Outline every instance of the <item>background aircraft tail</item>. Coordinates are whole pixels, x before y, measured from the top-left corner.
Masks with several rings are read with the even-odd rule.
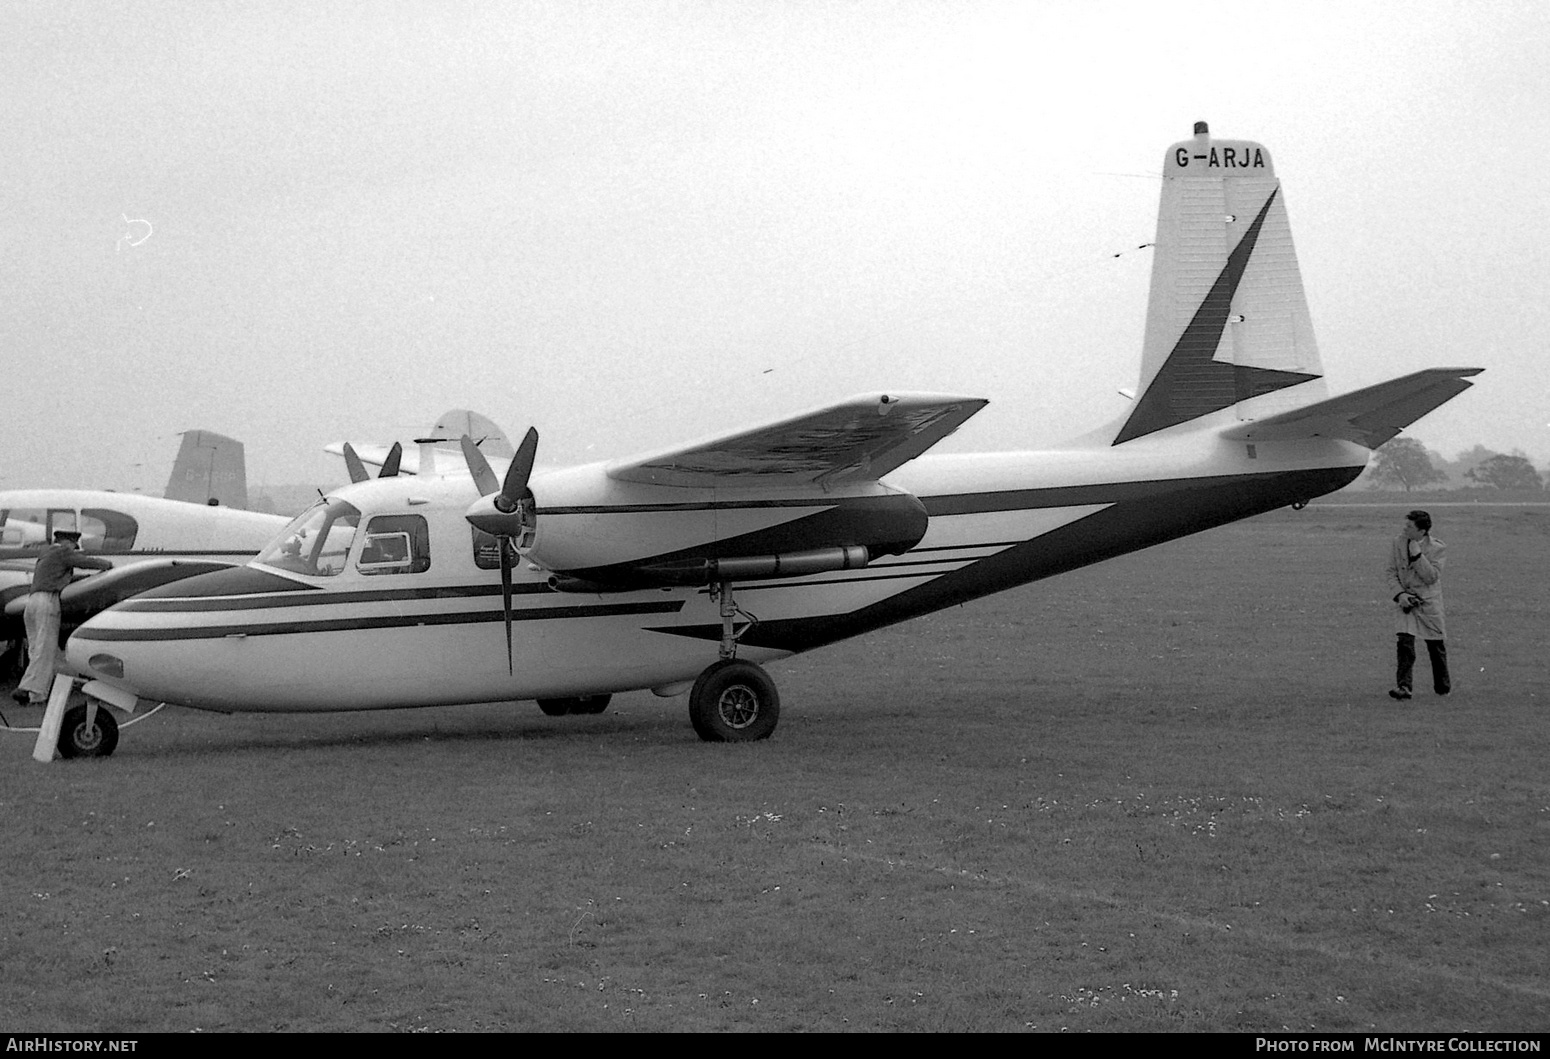
[[[1165,161],[1137,403],[1112,442],[1117,445],[1234,406],[1239,420],[1261,419],[1327,396],[1282,191],[1268,151],[1257,142],[1211,139],[1205,123],[1197,123],[1195,138],[1170,146]]]
[[[515,454],[515,450],[502,429],[490,419],[480,413],[464,409],[453,409],[441,415],[431,429],[431,437],[450,439],[451,447],[457,448],[458,439],[465,434],[471,437],[485,455],[510,460]]]
[[[205,504],[213,500],[224,506],[246,509],[248,505],[244,446],[240,441],[209,431],[192,429],[182,434],[182,442],[164,496],[169,499]]]

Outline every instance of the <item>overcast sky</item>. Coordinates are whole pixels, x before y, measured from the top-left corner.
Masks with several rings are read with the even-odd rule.
[[[1,176],[6,190],[3,340],[8,412],[0,421],[0,485],[162,489],[180,430],[205,427],[246,442],[251,485],[344,480],[326,442],[411,437],[449,407],[475,407],[516,434],[536,424],[542,464],[627,455],[869,390],[914,389],[987,396],[993,403],[943,446],[957,451],[1050,446],[1120,415],[1138,370],[1150,258],[1163,150],[1207,119],[1215,136],[1259,140],[1275,154],[1331,390],[1340,392],[1429,366],[1484,365],[1476,386],[1409,432],[1449,456],[1475,443],[1550,458],[1550,75],[1550,6],[1536,0],[1253,3],[639,3],[33,2],[0,1]]]

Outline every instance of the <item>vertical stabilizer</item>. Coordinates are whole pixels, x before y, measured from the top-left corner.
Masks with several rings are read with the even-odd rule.
[[[1212,140],[1204,122],[1197,124],[1194,138],[1169,147],[1165,161],[1137,404],[1113,442],[1118,444],[1233,407],[1239,420],[1263,418],[1326,397],[1322,370],[1291,236],[1284,198],[1268,151],[1261,144],[1239,140]]]
[[[244,445],[231,438],[206,430],[191,430],[183,433],[180,448],[164,496],[169,499],[205,504],[213,501],[223,506],[246,509],[248,505]]]
[[[515,455],[515,450],[499,426],[483,414],[463,409],[453,409],[440,416],[432,428],[430,436],[449,439],[456,445],[457,439],[466,434],[477,444],[485,455],[509,459]]]

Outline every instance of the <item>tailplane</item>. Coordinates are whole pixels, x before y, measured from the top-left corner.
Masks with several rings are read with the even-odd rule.
[[[240,441],[209,431],[191,430],[184,433],[178,454],[164,494],[165,498],[201,504],[215,504],[242,509],[248,506],[244,446]]]
[[[1194,139],[1170,146],[1165,159],[1138,399],[1112,443],[1117,445],[1227,409],[1236,409],[1238,420],[1261,419],[1325,397],[1327,391],[1290,230],[1284,198],[1268,150],[1253,141],[1211,139],[1205,123],[1197,123]]]

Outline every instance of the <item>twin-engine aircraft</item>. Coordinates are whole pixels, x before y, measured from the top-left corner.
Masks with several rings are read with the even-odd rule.
[[[687,692],[691,724],[706,741],[767,738],[778,723],[779,694],[763,665],[908,618],[1334,491],[1362,473],[1371,450],[1467,387],[1479,368],[1436,368],[1328,399],[1279,182],[1268,151],[1256,142],[1213,140],[1205,126],[1167,150],[1139,387],[1128,416],[1057,451],[940,455],[927,452],[988,403],[978,396],[877,392],[692,444],[614,461],[534,474],[538,435],[531,429],[510,458],[489,459],[473,435],[461,438],[462,460],[423,447],[414,476],[368,477],[333,492],[279,533],[251,564],[160,587],[101,613],[72,636],[67,657],[88,678],[87,695],[123,709],[142,698],[222,711],[325,711],[532,699],[548,714],[601,711],[612,693],[648,688],[665,697]]]

